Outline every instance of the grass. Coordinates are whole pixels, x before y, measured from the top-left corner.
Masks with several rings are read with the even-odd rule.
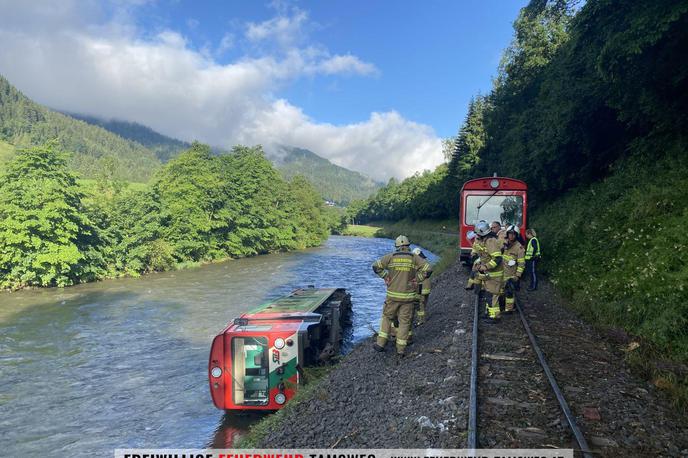
[[[612,176],[585,189],[578,189],[531,214],[531,226],[537,229],[544,255],[542,266],[551,280],[583,317],[603,331],[623,330],[640,347],[625,354],[633,370],[667,392],[677,406],[688,408],[688,246],[685,242],[688,223],[688,165],[681,161],[682,149],[665,148],[668,154],[663,158],[654,153],[642,158],[626,159]]]
[[[15,147],[9,143],[4,141],[0,140],[0,168],[14,157],[15,151]]]
[[[267,415],[258,422],[251,426],[248,433],[240,438],[235,444],[233,448],[244,449],[253,449],[258,448],[260,442],[271,430],[275,429],[282,424],[285,418],[301,403],[306,402],[320,395],[322,390],[319,387],[319,382],[337,366],[332,364],[330,365],[304,368],[305,376],[309,383],[299,386],[297,393],[282,409],[272,414]]]
[[[380,229],[380,227],[368,225],[347,225],[345,229],[342,231],[341,235],[346,236],[353,236],[366,237],[370,238],[379,236],[377,234]]]

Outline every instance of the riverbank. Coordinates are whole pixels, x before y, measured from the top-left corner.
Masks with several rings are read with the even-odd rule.
[[[263,448],[360,448],[461,448],[466,447],[473,295],[460,287],[466,280],[466,270],[456,261],[435,279],[428,306],[428,321],[414,331],[414,342],[405,358],[398,358],[390,347],[383,354],[371,349],[372,339],[363,341],[297,403],[288,406],[260,437],[253,437],[249,446]],[[531,294],[521,293],[522,304],[583,433],[588,437],[597,456],[677,456],[688,453],[688,440],[682,432],[688,428],[688,418],[674,409],[664,394],[655,386],[633,375],[623,356],[630,346],[596,331],[563,305],[563,300],[549,283],[544,282],[540,291]],[[530,374],[531,378],[513,376],[507,364],[501,361],[481,368],[481,378],[490,394],[481,398],[479,409],[491,409],[505,424],[481,425],[481,445],[493,447],[548,447],[547,437],[534,424],[544,424],[554,428],[562,441],[558,446],[568,446],[568,430],[559,412],[540,408],[542,398],[552,395],[547,388],[541,389],[532,385],[532,378],[545,377],[540,371]],[[500,351],[517,359],[532,356],[529,344],[521,344],[523,333],[516,315],[511,315],[494,330],[505,347]]]
[[[384,221],[371,222],[366,225],[348,225],[342,233],[344,235],[371,237],[379,237],[393,239],[402,234],[406,235],[412,243],[423,247],[438,255],[440,259],[435,266],[435,273],[442,273],[454,260],[458,252],[458,233],[456,229],[456,221],[452,219],[442,220],[430,220],[412,221],[408,219],[394,222]]]

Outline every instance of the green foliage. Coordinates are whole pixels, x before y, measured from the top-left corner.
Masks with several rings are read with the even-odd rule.
[[[647,162],[648,157],[640,156],[623,163],[614,175],[594,185],[576,190],[553,204],[542,207],[532,220],[546,249],[547,260],[544,264],[553,282],[569,294],[576,306],[594,322],[621,327],[633,334],[643,336],[667,353],[678,358],[688,358],[688,265],[685,261],[688,251],[685,241],[685,229],[688,225],[688,166],[671,158]],[[681,154],[682,149],[672,152]]]
[[[140,144],[126,140],[103,129],[50,110],[30,100],[9,84],[7,80],[0,75],[0,139],[20,147],[40,145],[56,139],[55,147],[62,151],[72,152],[68,161],[69,167],[84,177],[96,177],[100,169],[99,159],[109,156],[118,158],[114,172],[116,177],[121,180],[138,181],[146,181],[161,164],[152,152]]]
[[[83,195],[74,175],[68,171],[65,156],[56,152],[54,143],[21,151],[7,165],[6,169],[0,177],[0,288],[17,288],[25,286],[64,286],[97,278],[102,272],[102,257],[96,250],[98,243],[97,233],[85,212],[81,200]]]
[[[264,156],[260,147],[235,147],[231,155],[213,156],[207,146],[196,143],[161,169],[150,185],[121,182],[114,172],[116,160],[108,156],[101,160],[101,172],[97,179],[77,181],[76,176],[68,171],[66,155],[55,153],[57,146],[53,143],[43,147],[35,147],[22,152],[9,162],[0,180],[0,288],[20,288],[24,286],[62,286],[109,276],[136,275],[231,257],[237,257],[316,246],[326,239],[331,230],[342,225],[341,211],[325,208],[322,200],[310,184],[301,176],[287,183]]]

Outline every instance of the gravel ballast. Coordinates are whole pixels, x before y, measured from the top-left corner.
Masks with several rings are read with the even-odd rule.
[[[384,353],[374,352],[371,338],[363,341],[317,385],[311,397],[291,407],[281,423],[257,441],[260,448],[466,448],[472,327],[474,294],[464,290],[467,272],[458,262],[434,279],[426,323],[414,329],[414,344],[408,347],[406,358],[398,358],[390,341]],[[652,385],[632,375],[623,360],[623,352],[564,307],[553,289],[544,282],[541,290],[533,293],[521,292],[520,301],[550,365],[585,436],[596,453],[603,456],[688,456],[688,423],[685,413],[677,412],[661,392]],[[514,314],[488,329],[481,323],[479,414],[479,445],[483,447],[511,448],[522,447],[573,447],[570,433],[539,367],[518,316]]]

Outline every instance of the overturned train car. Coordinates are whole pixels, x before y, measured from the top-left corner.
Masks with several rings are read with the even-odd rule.
[[[288,295],[267,303],[233,320],[213,341],[209,358],[208,375],[212,400],[217,408],[228,410],[278,410],[295,395],[298,385],[303,382],[303,368],[322,363],[339,353],[344,329],[351,325],[351,296],[343,289],[319,289],[310,287],[296,290]]]

